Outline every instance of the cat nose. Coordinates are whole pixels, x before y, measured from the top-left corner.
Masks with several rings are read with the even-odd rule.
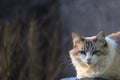
[[[88,58],[87,61],[88,64],[91,64],[91,58]]]
[[[87,61],[90,62],[91,60],[91,58],[88,58]]]

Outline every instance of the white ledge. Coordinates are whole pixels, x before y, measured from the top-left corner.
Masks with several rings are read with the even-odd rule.
[[[65,78],[59,80],[76,80],[76,77],[73,77],[69,78]]]
[[[94,78],[89,78],[79,79],[82,80],[113,80],[109,78],[101,78],[99,77],[97,78],[92,79]],[[77,78],[75,77],[71,77],[69,78],[64,78],[59,80],[77,80]]]

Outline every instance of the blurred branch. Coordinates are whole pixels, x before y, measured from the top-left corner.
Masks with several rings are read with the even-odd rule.
[[[42,53],[40,53],[38,52],[38,48],[39,44],[38,43],[39,39],[38,30],[36,22],[32,20],[30,23],[29,31],[28,40],[29,55],[30,69],[30,79],[33,80],[33,79],[38,80],[42,80],[43,76],[42,74],[40,75],[38,74],[43,72],[42,71],[44,70],[40,68],[43,68],[42,59],[43,61]]]
[[[4,71],[5,69],[4,75],[4,79],[2,80],[9,80],[9,76],[10,77],[13,66],[9,66],[11,65],[11,57],[13,54],[15,48],[18,43],[18,42],[20,38],[20,30],[21,30],[19,25],[18,28],[15,28],[15,26],[11,26],[10,28],[10,24],[7,22],[4,23],[6,24],[2,27],[4,27],[3,30],[3,40],[2,40],[3,42],[2,46],[2,50],[1,50],[4,56],[4,60],[1,60],[5,62],[3,62],[4,64]],[[14,27],[15,30],[13,34],[13,31],[12,31]]]
[[[59,62],[59,59],[58,56],[60,56],[60,53],[59,53],[59,44],[60,44],[60,39],[59,39],[59,36],[60,34],[59,33],[60,33],[60,25],[59,25],[59,21],[56,21],[56,25],[55,25],[56,26],[54,30],[53,38],[52,41],[50,43],[52,43],[51,45],[51,49],[52,51],[51,51],[51,57],[50,57],[50,60],[49,63],[47,64],[47,72],[49,73],[47,74],[47,80],[55,80],[61,72],[62,70],[63,65],[62,64],[57,64],[57,62]],[[54,44],[53,44],[54,43]],[[57,66],[56,66],[57,65]]]
[[[59,58],[58,58],[60,54],[59,49],[60,40],[59,36],[60,34],[60,30],[59,21],[57,21],[58,16],[56,4],[50,4],[49,7],[45,5],[44,7],[48,7],[47,8],[48,11],[43,16],[39,15],[41,16],[36,20],[26,21],[24,24],[23,21],[19,20],[20,16],[18,14],[17,20],[12,19],[14,20],[5,21],[3,25],[1,26],[0,27],[0,50],[0,80],[53,80],[57,79],[57,78],[61,71],[63,65],[59,64]],[[39,20],[39,24],[38,22]]]

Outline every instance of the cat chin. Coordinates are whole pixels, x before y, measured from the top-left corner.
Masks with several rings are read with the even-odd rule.
[[[89,63],[85,62],[84,64],[89,67],[93,67],[98,64]]]
[[[90,67],[95,66],[91,63],[85,63],[86,66]]]

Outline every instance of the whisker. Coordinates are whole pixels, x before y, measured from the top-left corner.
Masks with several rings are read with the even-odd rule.
[[[71,60],[67,60],[67,61],[61,63],[62,65],[70,63],[72,64],[72,61]]]
[[[73,66],[72,61],[71,60],[67,60],[67,61],[61,63],[60,65],[64,65],[64,67],[69,65],[72,66]]]

